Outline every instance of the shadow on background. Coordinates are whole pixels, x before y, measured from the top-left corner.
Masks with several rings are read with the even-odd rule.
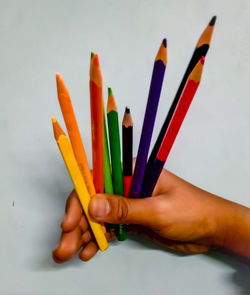
[[[192,255],[204,255],[208,258],[212,260],[216,263],[221,263],[226,265],[233,269],[234,271],[232,275],[228,277],[228,281],[236,285],[240,290],[238,294],[246,295],[250,295],[250,261],[246,259],[231,253],[224,252],[220,250],[211,250],[205,254],[188,254],[175,251],[167,248],[163,245],[157,244],[147,239],[134,235],[129,235],[129,239],[135,242],[135,248],[141,249],[142,246],[149,249],[154,250],[165,251],[174,255],[178,257],[184,257]]]
[[[228,280],[238,286],[240,290],[239,294],[246,295],[250,295],[250,261],[241,257],[235,255],[230,253],[223,252],[220,250],[213,250],[206,254],[206,256],[214,260],[216,260],[216,262],[222,263],[229,266],[236,271],[231,275],[233,276],[228,277]]]

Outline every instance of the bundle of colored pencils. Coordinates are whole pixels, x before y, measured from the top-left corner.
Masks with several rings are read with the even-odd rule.
[[[164,77],[167,61],[167,39],[163,40],[156,56],[154,64],[150,87],[135,167],[133,175],[133,123],[129,108],[126,107],[122,123],[122,162],[121,158],[121,150],[118,114],[116,103],[112,90],[108,87],[107,119],[108,125],[108,133],[107,131],[105,111],[104,110],[102,76],[99,61],[97,54],[91,53],[90,68],[90,98],[91,120],[92,150],[93,178],[90,171],[84,147],[71,101],[69,93],[60,75],[56,75],[58,98],[68,133],[69,140],[55,118],[52,119],[54,135],[88,221],[100,250],[105,251],[108,247],[108,243],[105,237],[106,227],[112,231],[116,231],[118,240],[122,241],[126,239],[126,225],[105,225],[97,223],[90,218],[88,212],[88,206],[91,197],[98,193],[104,193],[121,195],[125,197],[138,198],[151,196],[161,172],[170,152],[191,103],[198,88],[200,81],[206,54],[209,48],[216,18],[214,16],[199,38],[198,42],[174,99],[149,158],[148,155]]]

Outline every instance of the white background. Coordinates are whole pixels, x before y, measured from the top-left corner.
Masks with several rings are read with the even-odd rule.
[[[60,72],[69,88],[89,161],[91,167],[91,148],[89,102],[89,62],[91,50],[99,54],[103,74],[105,102],[107,98],[107,86],[112,87],[118,106],[121,121],[125,106],[131,107],[134,124],[134,155],[136,155],[155,55],[164,36],[168,38],[168,63],[153,138],[154,142],[174,96],[199,36],[214,14],[218,16],[201,83],[166,165],[170,171],[204,189],[249,207],[250,151],[250,1],[202,1],[198,0],[180,1],[61,1],[10,1],[0,1],[0,138],[0,294],[190,294],[194,295],[219,294],[250,294],[249,269],[246,264],[225,254],[214,252],[207,255],[187,256],[176,255],[140,239],[131,239],[123,243],[113,243],[107,252],[97,255],[91,262],[83,263],[77,259],[62,265],[56,265],[51,258],[51,251],[56,245],[60,236],[60,222],[64,212],[64,204],[72,185],[52,134],[51,117],[55,115],[65,129],[56,94],[55,72]]]

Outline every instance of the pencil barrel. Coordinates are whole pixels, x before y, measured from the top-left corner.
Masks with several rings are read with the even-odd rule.
[[[123,174],[123,179],[124,195],[125,197],[129,197],[130,193],[131,186],[132,180],[132,175],[130,176],[124,176]]]
[[[132,175],[133,157],[132,152],[133,142],[133,128],[132,126],[128,127],[122,126],[122,142],[123,160],[123,175],[126,176],[130,176]]]
[[[143,185],[140,198],[141,197],[143,198],[147,197],[150,197],[152,194],[156,184],[164,166],[165,162],[157,159],[155,159],[155,160],[152,167],[151,172],[148,176],[148,178],[146,182]]]
[[[136,162],[132,184],[131,189],[131,197],[136,198],[140,197],[141,188],[145,171],[147,158],[151,140],[154,125],[158,106],[162,85],[165,72],[165,65],[162,60],[157,60],[154,65],[148,98],[144,119],[143,124],[141,136],[138,150]]]
[[[123,189],[122,170],[121,159],[120,138],[119,133],[118,116],[117,112],[113,111],[112,111],[107,114],[108,120],[110,148],[111,154],[112,172],[112,176],[114,193],[119,195],[123,195]]]
[[[112,194],[114,193],[113,188],[112,180],[112,176],[110,162],[109,151],[107,134],[106,123],[104,111],[103,112],[104,130],[104,189],[105,193]]]

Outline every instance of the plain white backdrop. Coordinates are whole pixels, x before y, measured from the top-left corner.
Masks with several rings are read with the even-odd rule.
[[[99,54],[104,84],[104,99],[107,100],[107,86],[112,87],[117,103],[121,122],[125,106],[131,107],[134,124],[134,157],[137,151],[155,55],[164,36],[168,38],[168,63],[152,143],[156,138],[199,37],[213,15],[218,17],[210,49],[207,55],[202,81],[165,167],[179,176],[211,192],[249,206],[250,152],[250,2],[246,0],[230,1],[223,0],[157,1],[26,1],[0,1],[0,131],[1,135],[0,154],[0,294],[168,294],[217,295],[250,294],[249,267],[228,255],[214,252],[207,255],[189,256],[176,255],[140,239],[130,239],[123,243],[114,242],[105,253],[99,253],[91,262],[83,263],[76,259],[63,265],[56,265],[51,258],[51,252],[60,237],[60,222],[64,212],[65,199],[73,187],[53,137],[50,117],[55,116],[64,127],[56,93],[55,72],[61,73],[70,91],[89,162],[91,167],[90,107],[89,102],[89,63],[91,50]]]

